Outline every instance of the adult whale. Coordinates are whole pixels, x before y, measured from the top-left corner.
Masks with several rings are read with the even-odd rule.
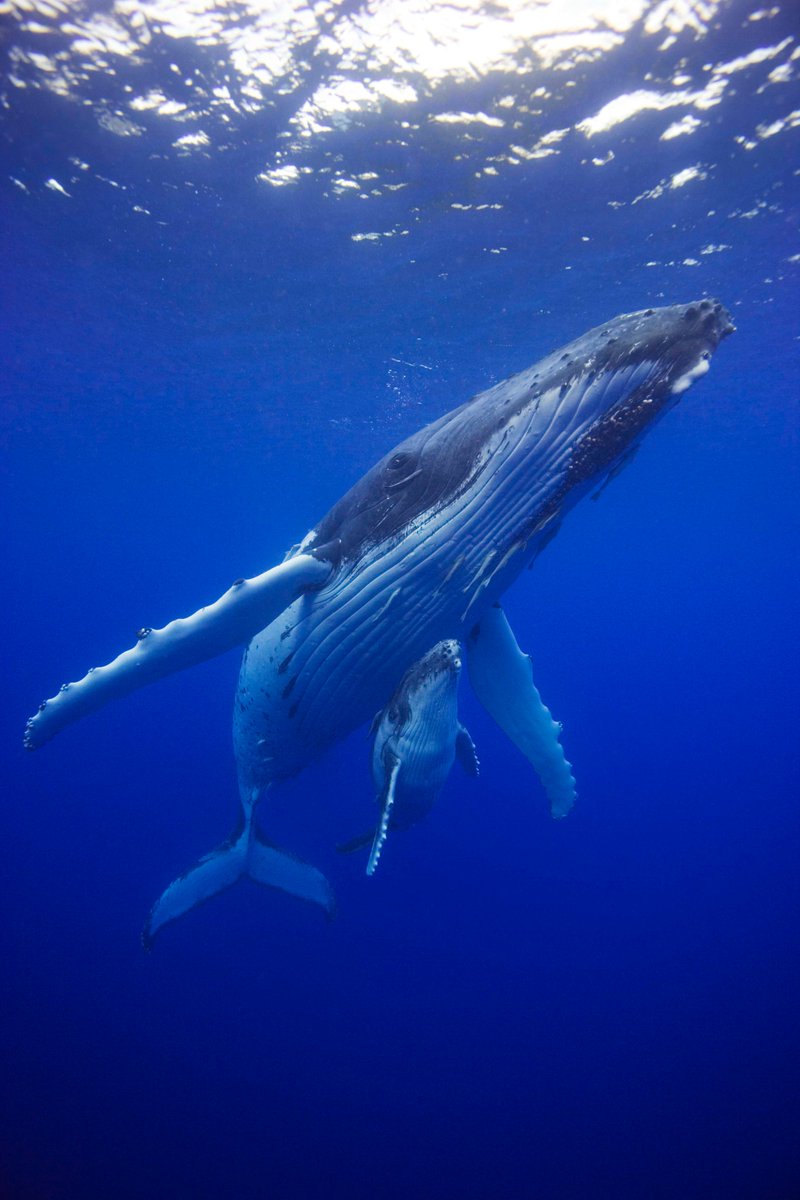
[[[29,720],[24,741],[33,750],[67,724],[133,689],[246,643],[234,711],[234,736],[243,819],[240,833],[166,891],[160,924],[244,874],[330,907],[330,892],[320,873],[272,849],[267,859],[256,854],[253,809],[269,785],[297,773],[311,759],[383,708],[407,669],[444,638],[466,643],[470,678],[479,699],[539,770],[555,816],[567,812],[574,797],[572,778],[558,743],[558,729],[539,699],[528,666],[498,605],[499,597],[550,540],[567,510],[618,468],[653,423],[705,372],[720,341],[734,329],[729,315],[718,301],[706,300],[619,316],[469,401],[405,440],[373,467],[279,565],[250,580],[238,580],[218,601],[160,629],[141,629],[136,646],[63,689]]]

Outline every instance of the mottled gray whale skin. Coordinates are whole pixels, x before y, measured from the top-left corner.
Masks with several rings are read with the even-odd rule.
[[[462,640],[553,535],[564,513],[615,468],[651,425],[707,367],[711,355],[732,327],[728,313],[715,300],[624,315],[598,327],[531,367],[484,392],[397,445],[340,500],[297,549],[334,565],[330,581],[301,598],[249,644],[242,667],[233,721],[242,788],[260,787],[291,775],[382,707],[409,666],[441,639]]]
[[[174,882],[155,905],[144,934],[148,945],[159,929],[244,876],[333,910],[333,893],[321,873],[270,846],[256,827],[255,810],[267,786],[298,773],[307,763],[383,709],[410,667],[447,639],[466,647],[471,682],[478,699],[539,773],[554,817],[565,816],[575,799],[574,779],[559,742],[560,728],[540,699],[529,666],[499,605],[499,598],[553,536],[563,516],[582,496],[615,473],[654,422],[706,371],[719,342],[734,330],[728,314],[717,301],[707,300],[624,315],[597,327],[534,366],[498,384],[406,439],[371,469],[278,566],[235,584],[215,602],[160,629],[142,628],[135,646],[63,689],[28,721],[25,742],[33,750],[69,723],[136,688],[237,646],[246,645],[234,708],[234,738],[243,818],[239,833]]]

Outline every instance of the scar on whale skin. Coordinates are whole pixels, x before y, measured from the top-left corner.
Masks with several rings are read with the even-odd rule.
[[[251,579],[238,580],[214,603],[158,629],[143,625],[133,647],[46,700],[27,724],[25,745],[36,748],[78,718],[146,684],[237,647],[245,647],[234,710],[234,739],[243,825],[235,836],[182,877],[185,885],[166,892],[154,912],[153,927],[165,924],[244,875],[332,910],[330,887],[317,870],[268,844],[254,825],[254,809],[271,786],[291,777],[386,707],[406,672],[444,639],[465,646],[470,680],[477,699],[538,773],[553,816],[563,817],[575,800],[575,780],[560,743],[560,731],[534,685],[529,657],[522,652],[498,602],[507,589],[536,559],[574,505],[615,475],[656,422],[708,371],[711,357],[734,327],[721,303],[707,299],[625,314],[589,331],[530,367],[481,393],[405,439],[361,478],[278,565]]]

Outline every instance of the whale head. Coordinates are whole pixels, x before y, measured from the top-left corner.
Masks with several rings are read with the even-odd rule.
[[[640,418],[644,425],[707,371],[712,356],[721,341],[735,330],[730,315],[718,300],[704,299],[694,303],[646,310],[618,317],[606,325],[592,330],[571,345],[569,358],[576,364],[578,374],[590,384],[601,374],[619,381],[621,385],[608,389],[601,416],[618,411],[618,424],[636,426]]]
[[[721,341],[735,330],[730,315],[718,300],[704,299],[697,302],[626,314],[594,329],[506,384],[517,396],[529,389],[540,406],[529,432],[538,463],[537,483],[544,486],[536,520],[542,526],[620,468],[655,421],[678,402],[688,388],[708,371],[711,358]]]
[[[454,709],[456,695],[462,667],[461,647],[456,639],[445,639],[438,643],[408,670],[392,699],[389,709],[389,720],[398,727],[407,726],[411,720],[429,719],[442,710]]]
[[[554,518],[616,469],[646,431],[705,371],[720,341],[734,330],[730,316],[718,301],[706,300],[625,314],[597,327],[527,369],[488,389],[414,434],[390,451],[336,504],[299,547],[329,561],[361,561],[371,547],[401,540],[417,521],[447,509],[469,493],[486,501],[486,477],[494,477],[489,489],[499,495],[506,477],[515,493],[526,492],[525,513],[510,531],[503,526],[504,515],[495,504],[497,538],[520,546],[547,524],[555,531]],[[504,514],[513,521],[515,510]]]

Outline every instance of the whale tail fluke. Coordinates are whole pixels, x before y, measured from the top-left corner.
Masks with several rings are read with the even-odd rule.
[[[258,832],[252,812],[248,812],[242,825],[232,837],[203,858],[166,888],[149,913],[142,935],[143,947],[149,951],[156,936],[162,928],[245,878],[265,886],[278,889],[321,906],[329,917],[334,916],[335,904],[332,890],[325,876],[314,867],[267,843]]]

